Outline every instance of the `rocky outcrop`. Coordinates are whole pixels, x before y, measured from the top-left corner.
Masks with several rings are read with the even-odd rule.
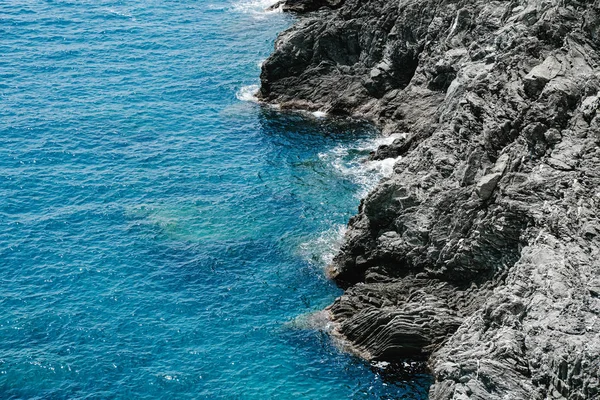
[[[345,241],[328,272],[346,291],[329,309],[337,335],[352,344],[355,351],[368,359],[392,361],[405,358],[427,361],[435,379],[429,395],[433,399],[600,399],[600,112],[600,2],[571,0],[347,0],[330,5],[323,1],[278,38],[273,55],[263,64],[260,99],[286,107],[325,111],[335,115],[354,115],[373,120],[385,134],[401,133],[400,138],[371,154],[372,159],[399,157],[392,174],[361,202],[358,214],[351,219]],[[314,0],[293,2],[315,4]]]
[[[343,0],[283,0],[277,2],[268,8],[268,10],[272,10],[281,9],[282,11],[300,13],[314,11],[318,10],[322,8],[330,9],[334,9],[339,7],[343,4]]]

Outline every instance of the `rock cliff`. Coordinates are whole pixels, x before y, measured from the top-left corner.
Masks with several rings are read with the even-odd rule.
[[[400,134],[393,144],[376,149],[371,158],[398,157],[393,173],[361,202],[358,214],[351,219],[344,243],[328,272],[347,291],[328,309],[337,335],[352,344],[355,351],[372,360],[426,359],[436,381],[429,391],[431,399],[600,399],[600,53],[600,0],[288,0],[280,6],[302,14],[294,26],[280,35],[270,58],[263,65],[259,98],[283,107],[325,111],[333,115],[358,116],[372,120],[386,134]]]

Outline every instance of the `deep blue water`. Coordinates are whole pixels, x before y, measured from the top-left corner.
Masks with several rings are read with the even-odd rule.
[[[335,399],[424,398],[426,380],[389,383],[371,365],[339,351],[325,334],[296,322],[304,315],[328,305],[340,292],[322,273],[348,218],[355,212],[361,194],[375,181],[386,165],[366,165],[359,161],[376,142],[375,132],[364,124],[323,119],[299,113],[284,113],[239,100],[248,97],[248,85],[258,84],[259,64],[270,53],[275,35],[291,23],[289,15],[259,12],[266,2],[246,0],[129,0],[0,0],[0,398],[77,398],[172,399],[195,398],[252,399],[278,398]]]

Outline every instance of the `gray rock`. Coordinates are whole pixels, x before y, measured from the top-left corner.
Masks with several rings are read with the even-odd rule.
[[[547,143],[554,144],[559,143],[562,139],[562,135],[558,129],[553,128],[545,132],[545,139]]]
[[[294,26],[280,35],[270,58],[263,64],[260,99],[285,107],[318,110],[370,119],[386,134],[405,132],[402,138],[373,152],[371,159],[402,156],[389,179],[383,180],[361,203],[358,214],[350,220],[344,243],[329,272],[346,292],[327,309],[334,326],[332,334],[344,340],[359,356],[392,362],[406,357],[427,362],[435,379],[429,395],[433,399],[600,399],[600,220],[600,118],[598,114],[600,86],[600,1],[575,0],[529,0],[507,1],[459,0],[346,0],[337,6],[319,6],[319,12],[303,15]]]
[[[479,181],[476,186],[476,191],[479,196],[482,200],[488,200],[491,196],[503,174],[497,172],[495,173],[489,174],[482,177]]]
[[[339,7],[343,4],[344,0],[282,0],[269,7],[268,10],[275,10],[281,8],[283,11],[301,13],[319,10],[319,9],[324,8],[334,9]]]

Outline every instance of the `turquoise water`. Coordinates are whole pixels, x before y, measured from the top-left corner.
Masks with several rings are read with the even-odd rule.
[[[265,1],[52,0],[0,1],[0,364],[0,398],[175,399],[193,398],[254,399],[275,398],[332,399],[425,398],[426,377],[404,382],[387,381],[377,368],[338,350],[325,333],[301,326],[297,318],[328,305],[341,291],[323,277],[323,269],[363,193],[390,165],[361,163],[361,159],[376,143],[375,132],[364,124],[323,119],[300,113],[283,113],[248,102],[251,85],[258,84],[259,64],[269,53],[277,33],[292,23],[288,15],[261,12]]]

